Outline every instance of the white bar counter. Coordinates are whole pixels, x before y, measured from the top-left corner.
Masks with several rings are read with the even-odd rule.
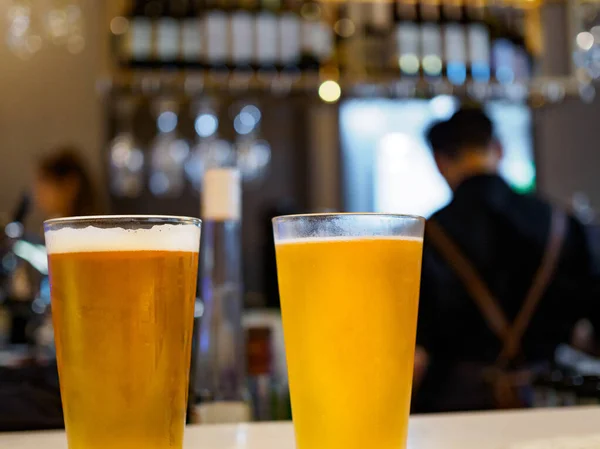
[[[600,448],[600,407],[577,407],[579,408],[545,409],[511,412],[478,413],[419,416],[411,418],[408,449],[585,449]],[[293,431],[291,423],[208,426],[191,426],[186,429],[184,449],[294,449]],[[25,433],[0,433],[0,449],[67,449],[64,432],[29,432]]]

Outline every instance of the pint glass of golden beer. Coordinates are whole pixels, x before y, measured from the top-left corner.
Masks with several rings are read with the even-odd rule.
[[[424,225],[424,220],[420,217],[368,214],[317,215],[278,217],[273,220],[278,274],[294,424],[298,449],[405,449],[410,404]]]
[[[200,234],[200,221],[196,219],[154,216],[107,216],[58,219],[45,222],[45,236],[49,259],[52,310],[61,392],[69,449],[181,449],[185,419]]]

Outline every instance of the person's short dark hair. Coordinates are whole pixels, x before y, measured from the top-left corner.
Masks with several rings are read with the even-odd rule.
[[[72,213],[76,215],[89,215],[97,213],[98,202],[92,180],[87,171],[84,164],[79,155],[77,150],[72,147],[66,146],[64,147],[56,148],[52,153],[41,158],[38,162],[38,173],[45,178],[59,183],[69,178],[73,178],[77,180],[79,189],[73,205],[73,209]]]
[[[432,149],[435,154],[442,154],[450,157],[454,157],[463,150],[468,149],[478,149],[485,148],[492,142],[494,133],[493,126],[491,121],[481,108],[461,108],[449,119],[444,121],[440,121],[431,126],[426,133],[426,138]]]

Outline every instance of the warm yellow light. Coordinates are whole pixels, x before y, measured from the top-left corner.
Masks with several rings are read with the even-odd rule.
[[[419,59],[417,55],[411,54],[407,54],[400,56],[398,64],[400,68],[404,73],[413,75],[418,73],[420,65]]]
[[[334,31],[340,36],[344,38],[348,38],[352,36],[355,32],[356,28],[354,22],[350,19],[346,18],[342,18],[335,23],[334,27]]]
[[[440,75],[442,71],[443,65],[442,61],[440,57],[435,55],[428,55],[423,58],[422,66],[424,71],[427,75],[431,75],[435,76]]]
[[[318,4],[314,3],[306,3],[302,5],[300,12],[302,17],[308,20],[318,20],[321,16],[321,8]]]
[[[338,101],[341,95],[341,89],[340,85],[336,82],[332,80],[328,80],[323,82],[320,86],[318,92],[320,98],[324,101],[328,103],[334,103]]]
[[[127,18],[121,16],[117,16],[112,19],[110,23],[110,28],[111,32],[115,35],[121,35],[126,33],[129,27],[129,22]]]

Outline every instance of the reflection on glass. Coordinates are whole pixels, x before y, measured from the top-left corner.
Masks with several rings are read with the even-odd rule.
[[[174,197],[180,196],[185,187],[184,164],[188,157],[190,150],[188,142],[178,136],[177,129],[178,119],[176,102],[169,99],[161,99],[156,103],[157,113],[157,134],[151,146],[151,171],[149,183],[150,190],[155,196]]]
[[[237,166],[241,173],[244,183],[257,183],[265,177],[271,157],[271,148],[268,142],[259,138],[260,130],[260,123],[262,116],[260,109],[255,104],[246,104],[241,107],[234,119],[234,128],[237,134],[235,143],[237,158]]]
[[[109,143],[109,166],[111,185],[111,190],[115,195],[133,198],[140,195],[144,186],[144,154],[135,139],[133,128],[133,118],[135,110],[135,104],[133,100],[129,98],[122,98],[116,105],[116,117],[117,134],[113,140]]]
[[[223,167],[229,167],[235,165],[235,154],[231,144],[227,141],[219,137],[219,123],[218,114],[214,105],[208,101],[204,101],[199,104],[193,106],[196,117],[194,121],[194,127],[196,138],[188,158],[185,162],[185,173],[188,179],[197,190],[201,189],[202,182],[205,171],[210,168]]]
[[[258,140],[251,138],[238,141],[237,146],[237,151],[238,167],[242,175],[243,181],[247,183],[261,180],[266,174],[271,157],[271,149],[269,144],[264,140]]]

